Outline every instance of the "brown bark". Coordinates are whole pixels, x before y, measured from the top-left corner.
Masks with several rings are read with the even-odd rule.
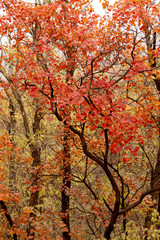
[[[4,201],[0,200],[0,204],[2,209],[3,209],[7,220],[11,228],[15,225],[14,224],[11,216],[8,211],[7,207]],[[17,235],[15,232],[13,235],[13,240],[17,240]]]
[[[30,200],[29,201],[29,205],[35,210],[37,210],[36,207],[38,204],[39,195],[38,182],[37,182],[40,177],[41,173],[40,169],[33,173],[32,174],[32,186],[37,188],[38,189],[34,192],[31,192]],[[37,143],[36,145],[31,143],[29,145],[31,151],[31,155],[33,159],[32,165],[33,171],[36,167],[40,167],[41,161],[41,149],[38,145]],[[39,133],[40,129],[40,123],[44,115],[42,110],[40,108],[35,111],[35,112],[33,124],[32,129],[33,127],[33,132],[36,142],[36,139]],[[34,229],[32,222],[32,221],[36,219],[36,215],[35,213],[31,213],[30,216],[31,221],[29,225],[28,232],[28,237],[29,235],[30,239],[34,239],[35,236]]]
[[[10,187],[11,191],[15,191],[16,189],[16,174],[15,157],[14,149],[15,147],[15,143],[14,139],[16,124],[16,116],[15,118],[16,110],[14,104],[11,98],[7,92],[6,91],[9,101],[9,109],[10,119],[8,131],[10,138],[10,140],[12,144],[12,153],[10,158],[9,167],[9,189]]]
[[[157,160],[155,169],[152,176],[151,182],[151,186],[154,187],[159,187],[160,185],[160,145],[159,147],[157,156]],[[160,191],[159,193],[157,192],[153,193],[152,195],[153,201],[154,199],[156,203],[156,207],[159,214],[160,214]]]
[[[71,239],[70,230],[70,212],[69,214],[70,208],[70,197],[68,193],[71,187],[71,181],[70,176],[71,172],[70,157],[70,146],[69,142],[70,136],[69,129],[66,127],[64,127],[64,131],[63,146],[63,156],[64,154],[63,163],[63,174],[62,176],[63,180],[62,193],[61,191],[62,199],[62,220],[65,225],[67,229],[68,230],[64,230],[62,234],[64,240],[69,240]]]

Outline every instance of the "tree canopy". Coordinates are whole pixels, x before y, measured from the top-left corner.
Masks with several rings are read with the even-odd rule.
[[[105,16],[99,16],[92,7],[89,0],[59,0],[29,3],[18,0],[0,0],[1,13],[0,18],[0,49],[1,99],[0,126],[2,130],[1,138],[0,173],[1,186],[0,200],[2,220],[0,226],[1,239],[61,239],[65,240],[78,239],[131,239],[137,230],[137,239],[156,239],[159,234],[160,194],[160,137],[159,133],[160,85],[160,46],[159,42],[160,28],[159,24],[160,12],[160,4],[150,0],[119,0],[112,6],[105,0],[101,1],[105,12]],[[138,221],[139,228],[135,226]]]

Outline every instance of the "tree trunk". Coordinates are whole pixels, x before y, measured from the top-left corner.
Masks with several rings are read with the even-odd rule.
[[[29,146],[31,151],[31,155],[33,159],[32,166],[33,171],[36,167],[40,167],[41,161],[41,148],[38,146],[37,139],[40,129],[40,122],[44,116],[42,111],[43,110],[39,109],[35,111],[33,126],[33,131],[35,139],[36,144],[34,144],[30,143]],[[36,206],[38,205],[39,193],[39,186],[37,182],[39,180],[41,173],[40,169],[36,170],[36,172],[32,173],[32,187],[33,187],[37,188],[35,192],[31,192],[30,200],[29,201],[29,205],[34,209],[32,210],[37,210]],[[35,213],[31,213],[30,216],[31,221],[30,222],[28,230],[28,234],[29,238],[33,240],[35,236],[34,229],[32,222],[33,221],[36,219],[36,215]]]
[[[155,31],[153,34],[151,39],[151,37],[150,32],[148,28],[148,25],[146,25],[145,30],[146,40],[146,44],[148,52],[149,62],[151,68],[153,68],[157,67],[156,57],[154,53],[154,51],[156,48],[157,37],[157,33]],[[151,176],[151,183],[150,181],[151,188],[156,187],[158,187],[160,184],[160,116],[158,116],[157,119],[157,124],[159,128],[159,143],[157,157],[156,165],[154,170],[152,171]],[[152,198],[155,202],[154,207],[159,213],[160,215],[160,191],[159,193],[155,192],[156,193],[152,193]],[[160,79],[157,75],[153,73],[152,75],[153,77],[153,81],[154,81],[158,96],[159,96],[159,102],[160,100]],[[151,220],[152,214],[152,210],[151,208],[149,212],[148,210],[147,216],[145,220],[145,227],[149,229],[152,223]],[[146,238],[147,240],[147,235]]]
[[[5,216],[11,228],[14,226],[14,223],[12,219],[10,214],[9,213],[6,205],[4,201],[0,200],[0,203],[1,207],[3,210],[5,214]],[[17,240],[17,235],[15,232],[13,235],[13,240]]]
[[[67,229],[68,230],[64,230],[62,234],[64,240],[69,240],[71,239],[70,232],[70,219],[69,215],[70,199],[69,193],[71,186],[70,174],[71,174],[70,155],[70,147],[69,140],[70,136],[69,129],[66,128],[68,127],[64,127],[64,131],[63,146],[63,151],[64,155],[63,160],[63,176],[62,174],[63,183],[61,195],[62,195],[62,220],[65,225]]]
[[[153,193],[152,194],[152,199],[155,203],[150,209],[147,213],[147,215],[145,219],[145,228],[149,229],[152,224],[153,224],[151,220],[152,218],[153,209],[156,209],[158,212],[160,216],[160,192],[155,192]],[[151,180],[150,186],[151,184],[151,188],[160,186],[160,145],[159,145],[157,157],[157,160],[155,169],[152,173]],[[148,235],[146,231],[145,240],[149,239],[148,238]]]
[[[15,159],[15,155],[14,151],[15,145],[14,139],[16,123],[15,112],[15,108],[14,104],[12,100],[7,93],[9,100],[9,106],[10,120],[8,132],[10,137],[10,140],[12,144],[12,152],[9,164],[9,187],[11,191],[15,191],[16,189],[16,174]]]
[[[160,145],[159,147],[157,157],[157,161],[156,165],[151,181],[151,186],[154,187],[152,186],[156,187],[160,186]],[[159,214],[160,214],[160,191],[159,193],[157,192],[153,193],[152,195],[153,201],[154,199],[156,203],[156,207]]]

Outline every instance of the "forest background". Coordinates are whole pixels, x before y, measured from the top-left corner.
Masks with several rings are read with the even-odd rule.
[[[159,124],[160,96],[160,44],[159,40],[160,30],[160,5],[154,1],[148,0],[120,0],[111,5],[105,0],[101,1],[105,14],[102,16],[97,14],[88,0],[65,0],[43,1],[37,0],[34,4],[16,0],[2,0],[0,4],[1,9],[0,22],[0,102],[1,106],[0,119],[0,239],[18,239],[93,240],[160,239],[160,128]]]

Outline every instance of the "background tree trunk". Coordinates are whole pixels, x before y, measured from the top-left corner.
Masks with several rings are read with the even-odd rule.
[[[62,175],[63,180],[62,193],[61,191],[62,199],[62,220],[65,225],[67,229],[63,231],[63,239],[65,240],[69,240],[71,239],[70,230],[70,219],[69,215],[70,207],[70,198],[69,193],[71,186],[71,181],[70,176],[71,172],[70,157],[70,146],[69,142],[70,136],[69,129],[66,127],[64,127],[64,131],[63,146],[63,151],[64,155],[63,160],[63,167],[62,172],[63,170],[63,177]]]

